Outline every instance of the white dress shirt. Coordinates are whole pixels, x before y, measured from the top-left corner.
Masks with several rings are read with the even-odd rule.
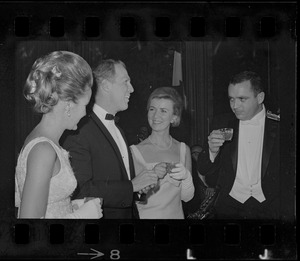
[[[122,157],[127,173],[129,180],[131,179],[130,176],[129,160],[127,146],[119,130],[116,126],[114,120],[106,120],[105,117],[108,112],[98,105],[94,103],[93,110],[94,112],[97,116],[102,122],[108,130],[111,135],[116,143],[118,147]]]
[[[260,202],[263,202],[265,199],[262,189],[261,184],[261,169],[262,157],[263,141],[265,122],[265,117],[266,113],[263,105],[263,110],[256,115],[249,121],[240,121],[239,124],[238,156],[238,160],[236,177],[232,188],[229,195],[238,201],[244,203],[248,198],[253,197]]]

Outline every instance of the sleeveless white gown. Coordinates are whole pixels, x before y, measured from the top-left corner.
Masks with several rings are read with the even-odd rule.
[[[67,218],[72,219],[76,218],[93,219],[98,219],[103,216],[94,199],[89,202],[85,203],[82,207],[77,210],[73,209],[71,198],[71,196],[77,185],[77,182],[69,161],[69,153],[62,148],[57,146],[53,141],[45,137],[39,137],[30,141],[21,151],[18,158],[15,175],[15,206],[18,207],[18,213],[17,218],[19,218],[21,199],[26,176],[27,162],[27,158],[32,148],[39,142],[46,142],[50,143],[56,152],[60,162],[61,168],[59,172],[51,178],[46,213],[44,218],[48,219]]]

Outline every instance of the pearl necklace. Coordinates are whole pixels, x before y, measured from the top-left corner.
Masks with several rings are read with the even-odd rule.
[[[151,144],[155,146],[153,147],[155,147],[161,150],[167,150],[171,148],[173,141],[172,136],[170,136],[170,144],[167,146],[169,147],[163,148],[156,144],[151,140],[150,135],[148,138]]]

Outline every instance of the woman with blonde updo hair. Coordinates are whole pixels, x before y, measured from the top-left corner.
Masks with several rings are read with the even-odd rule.
[[[102,217],[101,203],[99,198],[87,198],[71,201],[70,197],[78,184],[70,165],[68,152],[59,145],[59,139],[65,130],[76,130],[78,122],[86,113],[86,106],[89,102],[91,95],[91,88],[93,83],[92,70],[86,61],[77,54],[66,51],[55,51],[36,60],[26,81],[24,92],[25,98],[32,103],[35,111],[42,114],[42,119],[27,137],[18,158],[15,177],[15,204],[18,209],[18,218],[43,218],[98,219]]]
[[[173,87],[162,87],[154,90],[150,95],[147,102],[148,118],[148,122],[152,130],[151,135],[137,145],[131,145],[136,175],[145,170],[156,173],[158,180],[157,186],[151,186],[140,191],[140,194],[144,193],[145,200],[141,200],[137,203],[139,214],[141,219],[184,219],[184,214],[182,205],[182,201],[186,202],[192,199],[194,195],[194,187],[191,174],[191,155],[189,147],[185,143],[175,140],[170,134],[170,126],[175,127],[179,126],[181,118],[183,104],[182,99],[178,92]]]

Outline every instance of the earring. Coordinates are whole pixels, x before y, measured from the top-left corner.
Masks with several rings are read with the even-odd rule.
[[[66,112],[68,117],[70,117],[71,116],[70,111],[70,103],[68,103],[66,107]]]

